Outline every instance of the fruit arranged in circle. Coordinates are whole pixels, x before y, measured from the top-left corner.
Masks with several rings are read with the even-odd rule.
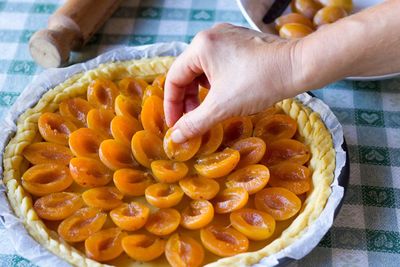
[[[270,173],[270,179],[269,184],[275,187],[281,187],[285,188],[298,195],[302,194],[309,191],[311,187],[311,171],[306,167],[296,163],[288,162],[282,162],[284,163],[277,164],[269,167]]]
[[[346,10],[341,7],[333,6],[326,6],[319,10],[315,15],[313,20],[314,24],[318,27],[323,25],[332,23],[338,20],[347,16],[347,14]]]
[[[38,216],[44,219],[53,221],[62,220],[70,216],[84,205],[84,203],[80,195],[76,193],[68,192],[60,192],[58,193],[52,193],[44,196],[36,200],[33,206]]]
[[[202,243],[206,249],[215,254],[222,257],[230,256],[247,251],[249,246],[249,241],[247,237],[235,229],[231,226],[226,227],[226,226],[210,225],[200,230],[200,236]]]
[[[118,95],[115,100],[115,111],[116,115],[125,116],[129,117],[133,119],[137,119],[141,111],[141,101],[139,97],[126,96],[122,95]]]
[[[78,210],[74,214],[62,221],[58,227],[58,233],[65,241],[70,242],[80,242],[85,240],[95,233],[99,231],[102,227],[107,219],[107,215],[96,208],[87,207]]]
[[[298,141],[291,139],[280,139],[270,144],[262,160],[262,164],[263,163],[268,166],[274,165],[281,162],[290,162],[297,163],[302,165],[306,163],[309,159],[311,155],[308,147],[302,143]]]
[[[61,102],[59,106],[59,110],[61,115],[69,120],[75,124],[76,126],[83,127],[87,126],[86,118],[89,111],[93,108],[89,103],[89,102],[82,98],[76,97],[77,98],[66,99]]]
[[[309,28],[313,28],[313,24],[311,20],[303,15],[298,13],[292,13],[284,15],[283,15],[276,19],[275,22],[275,27],[278,32],[283,26],[284,25],[290,23],[295,23],[302,24],[309,27]]]
[[[229,146],[235,142],[240,139],[246,138],[251,136],[253,131],[253,125],[251,120],[250,117],[241,117],[237,116],[239,117],[233,117],[224,121],[223,124],[223,133],[224,135],[222,144],[226,146]]]
[[[113,222],[119,227],[124,230],[131,231],[135,231],[143,227],[146,223],[148,219],[150,213],[150,209],[145,205],[141,203],[137,202],[133,202],[129,203],[125,203],[118,207],[110,211],[110,216]]]
[[[257,192],[255,196],[255,205],[258,210],[264,211],[271,215],[275,220],[279,221],[286,220],[292,217],[297,214],[301,207],[301,200],[295,194],[288,190],[284,188],[274,187],[269,187],[271,188],[266,188],[261,191]]]
[[[181,188],[177,185],[173,184],[169,184],[157,183],[158,184],[153,184],[147,187],[145,191],[145,197],[148,202],[152,205],[159,208],[168,208],[177,205],[181,200],[184,194]]]
[[[110,124],[110,128],[112,135],[116,141],[120,142],[127,146],[130,146],[133,135],[137,132],[143,129],[140,123],[136,118],[132,118],[128,116],[120,115],[116,115],[112,120]]]
[[[88,86],[87,93],[87,98],[89,103],[93,106],[97,108],[106,109],[113,109],[114,107],[115,98],[118,96],[119,91],[116,85],[112,81],[105,79],[100,78],[95,80]]]
[[[116,187],[109,186],[105,187],[99,187],[90,189],[86,191],[81,195],[85,203],[90,207],[99,208],[103,210],[110,210],[121,205],[123,203],[122,198],[123,200],[123,195]]]
[[[264,118],[268,117],[272,115],[279,114],[284,114],[284,113],[281,108],[276,106],[272,106],[258,113],[251,115],[250,117],[252,121],[253,125],[256,125],[258,121]]]
[[[177,210],[170,208],[166,209],[160,209],[154,213],[150,215],[145,226],[146,230],[154,235],[163,236],[170,234],[175,231],[178,227],[181,219],[181,215]]]
[[[133,234],[135,235],[130,235],[122,239],[122,245],[123,249],[129,257],[135,260],[145,262],[153,260],[159,257],[164,253],[165,249],[166,242],[165,240],[151,235],[145,234]]]
[[[247,203],[249,198],[249,194],[246,189],[240,187],[237,187],[233,188],[227,188],[220,192],[213,200],[215,212],[221,214],[229,213],[236,210],[243,208]]]
[[[151,85],[147,86],[144,92],[142,100],[142,104],[143,106],[145,102],[149,97],[153,96],[156,96],[162,99],[163,99],[164,95],[164,93],[161,87],[157,85]]]
[[[254,240],[263,240],[268,238],[274,233],[276,224],[273,217],[267,213],[256,209],[245,208],[232,212],[230,215],[230,220],[232,227],[248,237],[249,239]]]
[[[186,195],[195,200],[209,200],[215,197],[218,193],[220,189],[219,183],[212,179],[207,178],[198,176],[190,176],[179,181],[180,186]]]
[[[250,138],[246,138],[239,140],[233,144],[231,148],[240,152],[240,160],[236,167],[238,168],[257,163],[262,159],[264,155],[266,150],[266,146],[265,142],[261,139],[257,137],[248,137]]]
[[[145,80],[135,77],[136,78],[126,77],[121,80],[118,84],[120,92],[124,95],[129,96],[137,96],[142,97],[144,91],[148,84]]]
[[[200,137],[195,137],[184,142],[179,144],[172,141],[171,135],[173,131],[173,128],[170,128],[166,133],[164,137],[163,143],[163,147],[166,154],[171,160],[182,161],[186,161],[190,159],[196,154],[200,147],[202,140],[203,139],[199,136]]]
[[[69,148],[62,145],[57,144],[48,142],[38,142],[30,145],[25,148],[23,152],[23,155],[30,163],[35,164],[51,163],[55,163],[63,165],[68,165],[69,161],[73,158],[73,154]]]
[[[267,143],[277,140],[282,139],[289,139],[293,137],[297,130],[297,122],[287,115],[281,114],[275,114],[259,120],[255,126],[254,131],[254,136],[259,137]]]
[[[108,261],[116,258],[123,253],[122,240],[127,234],[123,232],[118,228],[109,228],[95,233],[87,238],[85,241],[85,247],[86,255],[91,258],[100,262]]]
[[[139,163],[145,167],[150,168],[151,166],[151,162],[155,160],[165,159],[166,157],[165,153],[163,149],[163,144],[161,139],[155,134],[149,131],[143,130],[135,133],[133,137],[132,136],[131,147],[132,151],[135,158]]]
[[[87,116],[87,120],[88,128],[92,129],[99,133],[100,135],[104,137],[104,139],[109,138],[112,136],[110,126],[111,122],[115,116],[114,112],[112,110],[102,109],[94,109],[90,110]]]
[[[185,177],[189,170],[186,164],[182,162],[178,162],[167,160],[156,160],[151,163],[151,169],[153,174],[158,181],[162,183],[173,183],[178,181]]]
[[[240,159],[240,153],[236,150],[229,148],[227,148],[222,151],[214,153],[212,154],[198,157],[194,166],[195,170],[201,175],[210,178],[218,178],[224,176],[228,174],[235,168],[238,163]]]
[[[151,132],[155,134],[159,137],[162,138],[165,134],[168,128],[167,127],[165,120],[163,105],[163,100],[157,96],[153,95],[148,97],[144,103],[141,114],[141,121],[144,129]]]
[[[41,135],[46,141],[63,145],[68,145],[68,138],[71,133],[77,129],[75,125],[64,117],[58,114],[54,113],[43,113],[38,120],[38,128]]]
[[[211,222],[214,216],[214,209],[212,205],[209,201],[205,200],[192,200],[189,204],[182,212],[181,217],[181,225],[185,228],[193,230],[194,229],[198,229],[202,228]]]
[[[198,151],[197,150],[197,155],[208,155],[215,152],[218,149],[222,142],[223,138],[223,128],[221,124],[219,123],[213,127],[208,131],[202,135],[201,141],[201,145]]]
[[[38,196],[42,196],[47,195],[51,193],[60,192],[68,188],[72,184],[73,180],[69,170],[66,166],[54,163],[47,163],[43,164],[37,164],[26,170],[22,177],[22,185],[27,191],[33,195]]]
[[[118,189],[121,192],[125,195],[134,196],[140,196],[144,195],[147,187],[154,183],[153,177],[149,173],[138,170],[127,168],[125,169],[120,169],[114,172],[113,177],[113,181],[115,185]]]
[[[279,35],[281,38],[288,39],[297,39],[302,38],[312,33],[313,32],[312,28],[309,27],[303,24],[297,23],[287,23],[281,27],[279,31]]]
[[[104,165],[106,165],[109,169],[113,170],[117,170],[123,168],[135,167],[137,164],[134,159],[132,153],[131,149],[123,144],[113,139],[109,139],[103,141],[100,146],[99,151],[99,156]]]
[[[76,156],[87,157],[98,158],[98,154],[100,145],[104,138],[94,130],[89,128],[80,128],[72,133],[69,137],[69,146],[72,152]]]
[[[165,255],[169,264],[173,267],[186,267],[184,266],[196,267],[201,266],[204,259],[204,250],[202,246],[194,239],[186,235],[177,233],[170,236],[166,244],[165,251]]]
[[[103,186],[107,184],[111,181],[113,173],[103,164],[98,160],[90,158],[84,157],[79,157],[71,159],[69,167],[71,175],[75,182],[81,186],[86,187],[94,187]]]
[[[242,188],[246,190],[250,195],[255,193],[263,189],[267,184],[270,178],[270,174],[269,170],[266,166],[259,164],[255,164],[253,165],[249,165],[233,172],[228,176],[225,183],[227,188]]]

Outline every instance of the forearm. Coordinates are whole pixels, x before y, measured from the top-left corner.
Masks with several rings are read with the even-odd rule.
[[[389,0],[379,5],[346,18],[319,30],[298,42],[297,48],[300,52],[300,57],[298,66],[302,75],[304,87],[302,90],[306,90],[318,88],[336,80],[349,76],[372,75],[376,75],[396,72],[400,72],[400,0]]]

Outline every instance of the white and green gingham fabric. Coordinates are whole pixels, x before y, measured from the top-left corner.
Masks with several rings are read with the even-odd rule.
[[[333,226],[320,243],[310,254],[300,261],[289,264],[293,266],[400,266],[400,78],[383,81],[363,82],[341,81],[314,92],[330,106],[342,124],[350,152],[351,170],[350,182],[342,209]],[[234,0],[126,0],[106,24],[81,52],[72,54],[71,63],[85,61],[107,50],[120,46],[134,46],[158,42],[181,41],[189,42],[198,31],[212,26],[217,22],[227,22],[247,26]],[[0,0],[0,119],[21,92],[42,69],[30,58],[28,51],[28,40],[35,31],[46,26],[48,17],[57,9],[60,1],[52,0]],[[0,266],[36,266],[21,255],[17,256],[4,235],[4,228],[0,225]]]

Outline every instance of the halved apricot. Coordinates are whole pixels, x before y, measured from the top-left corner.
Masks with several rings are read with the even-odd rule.
[[[206,249],[215,254],[222,257],[232,256],[237,254],[242,253],[248,250],[249,242],[246,236],[230,226],[227,227],[225,226],[210,225],[200,230],[200,237],[202,242]]]
[[[201,137],[199,136],[188,140],[183,143],[178,144],[173,142],[171,137],[172,131],[173,133],[173,128],[170,128],[166,133],[164,137],[163,144],[164,150],[167,156],[172,160],[182,161],[186,161],[190,159],[196,154],[200,147],[201,143]]]
[[[141,125],[137,119],[122,115],[117,115],[119,116],[115,116],[111,122],[110,127],[111,132],[114,139],[128,146],[130,146],[131,141],[134,134],[138,131],[142,130],[142,126]]]
[[[188,206],[182,211],[181,216],[181,225],[185,228],[193,230],[202,228],[211,222],[214,216],[214,209],[212,205],[209,201],[205,200],[195,200],[190,202]]]
[[[70,242],[80,242],[86,240],[90,236],[95,233],[99,231],[103,226],[107,218],[107,214],[103,213],[100,209],[88,207],[77,210],[74,214],[62,221],[58,227],[58,233],[65,241]]]
[[[243,167],[249,165],[258,163],[263,157],[265,153],[266,149],[266,145],[264,141],[261,139],[257,137],[248,137],[250,138],[246,138],[239,140],[232,145],[231,148],[236,150],[239,151],[240,155],[240,160],[236,167]]]
[[[23,150],[22,154],[30,163],[34,164],[51,163],[55,163],[63,165],[68,165],[69,162],[73,155],[70,149],[62,145],[57,144],[48,142],[39,142],[37,143],[33,143],[28,146]]]
[[[237,116],[228,119],[223,122],[223,130],[224,136],[222,144],[226,146],[230,146],[231,145],[235,142],[240,139],[246,138],[251,136],[253,131],[253,125],[251,119],[248,117],[241,116]]]
[[[140,117],[141,115],[141,121],[144,129],[149,131],[155,134],[161,138],[163,137],[168,129],[165,121],[165,117],[163,107],[163,101],[159,96],[152,95],[146,99],[143,105],[142,111]]]
[[[302,165],[306,163],[310,158],[311,154],[309,148],[304,144],[296,140],[288,139],[282,139],[275,141],[269,145],[267,150],[261,162],[267,166],[271,166],[281,162],[290,162],[297,163]]]
[[[111,181],[113,173],[104,165],[103,165],[101,161],[95,159],[84,157],[72,158],[69,166],[72,177],[76,183],[84,187],[94,187],[103,186],[107,184]]]
[[[100,109],[94,109],[90,110],[87,116],[87,120],[88,128],[90,128],[94,130],[105,138],[109,138],[112,136],[110,126],[111,122],[115,116],[113,111],[112,110]]]
[[[41,115],[38,120],[38,125],[39,131],[41,135],[46,141],[63,145],[68,145],[68,138],[71,133],[78,128],[71,122],[59,114],[46,112]]]
[[[87,96],[88,102],[92,105],[97,108],[108,109],[114,109],[114,103],[115,99],[119,93],[117,86],[111,81],[103,78],[98,78],[92,82],[88,87],[87,92]]]
[[[150,186],[146,188],[145,193],[146,200],[152,205],[159,208],[168,208],[177,205],[181,200],[184,194],[182,190],[178,185],[172,184],[167,184],[157,183]]]
[[[89,207],[99,208],[103,210],[110,210],[119,206],[123,203],[122,198],[123,200],[123,195],[116,187],[110,186],[105,187],[99,187],[87,190],[81,195],[84,201]]]
[[[22,177],[22,185],[27,191],[33,195],[38,196],[43,196],[52,193],[63,191],[71,185],[73,181],[69,170],[66,166],[54,163],[47,163],[35,165],[27,170],[25,172]]]
[[[270,116],[275,114],[279,114],[283,113],[282,109],[278,107],[274,106],[272,106],[260,112],[250,116],[252,121],[253,125],[256,125],[258,121],[262,119]]]
[[[246,189],[239,187],[235,188],[227,188],[222,191],[217,195],[215,199],[213,199],[214,207],[215,212],[221,214],[229,213],[236,210],[243,208],[247,203],[249,198],[249,195]]]
[[[146,81],[140,78],[136,77],[134,78],[128,77],[121,80],[118,85],[121,93],[127,96],[137,96],[142,97],[144,91],[148,84]]]
[[[42,197],[36,200],[33,207],[36,212],[40,218],[53,221],[62,220],[70,216],[84,205],[84,203],[80,195],[76,193],[66,192],[61,192],[57,193],[52,193],[48,195]]]
[[[112,170],[117,170],[117,169],[133,167],[138,166],[133,157],[132,152],[129,147],[113,139],[109,139],[103,141],[100,146],[99,151],[99,156],[104,165],[105,165]]]
[[[168,240],[166,244],[165,253],[167,260],[172,267],[196,267],[201,266],[204,259],[204,250],[200,243],[199,243],[194,239],[186,235],[176,233],[171,236]]]
[[[137,119],[141,111],[141,99],[138,97],[119,95],[115,100],[115,113],[118,115],[122,115],[127,116],[134,119]]]
[[[270,178],[270,174],[269,170],[266,166],[259,164],[255,164],[253,165],[249,165],[235,171],[228,176],[226,180],[226,186],[229,188],[233,188],[237,187],[244,188],[250,195],[255,193],[263,189],[267,184]]]
[[[209,93],[209,89],[202,86],[199,86],[198,96],[199,102],[200,103],[202,103],[208,94]]]
[[[69,138],[69,146],[72,152],[76,156],[98,158],[98,153],[100,145],[104,138],[93,129],[85,128],[80,128],[72,133]]]
[[[274,165],[269,168],[271,177],[269,182],[271,186],[277,187],[281,187],[285,188],[298,195],[302,194],[309,191],[311,186],[311,171],[306,167],[296,163],[286,162]]]
[[[71,98],[63,100],[59,105],[59,110],[61,115],[66,118],[68,119],[76,125],[80,127],[85,127],[86,125],[86,118],[89,111],[93,108],[89,103],[88,101],[79,97],[74,97],[76,98]]]
[[[122,229],[116,228],[111,228],[99,231],[95,233],[85,240],[85,251],[87,256],[92,259],[102,262],[111,260],[116,258],[123,253],[123,249],[121,243],[123,238],[128,235],[120,230]]]
[[[145,205],[141,203],[137,202],[132,202],[130,203],[125,203],[118,207],[114,209],[110,212],[110,216],[113,222],[119,227],[124,230],[131,231],[135,231],[143,227],[146,223],[148,219],[150,212],[149,208]]]
[[[276,114],[264,118],[258,121],[254,129],[254,136],[259,137],[265,141],[265,142],[270,143],[276,140],[283,139],[288,139],[292,138],[295,134],[297,130],[297,122],[287,115],[283,114]]]
[[[189,170],[186,164],[182,162],[178,162],[167,160],[156,160],[151,163],[151,169],[153,173],[153,174],[158,181],[164,183],[173,183],[178,181],[184,177],[185,177]]]
[[[115,185],[119,190],[121,192],[125,195],[134,196],[141,196],[145,194],[145,189],[149,186],[154,182],[153,178],[150,173],[144,172],[139,170],[131,169],[120,169],[114,172],[113,180]]]
[[[160,236],[164,236],[170,234],[175,231],[178,227],[181,219],[181,215],[177,210],[170,208],[166,209],[160,209],[154,213],[150,215],[145,226],[147,231],[153,234]]]
[[[153,80],[152,85],[155,86],[159,86],[160,88],[164,88],[164,86],[166,78],[166,74],[162,74],[160,75],[159,75]]]
[[[226,175],[230,173],[236,166],[240,160],[240,156],[239,152],[235,150],[230,148],[226,148],[225,150],[208,155],[202,156],[199,157],[194,165],[194,167],[199,174],[206,177],[211,178],[218,178]]]
[[[264,211],[270,214],[275,220],[279,221],[286,220],[296,215],[300,209],[302,204],[300,199],[296,195],[290,191],[284,188],[276,187],[269,187],[257,192],[254,199],[256,208],[260,210]]]
[[[135,133],[131,141],[131,148],[134,156],[137,161],[142,165],[148,168],[152,167],[150,166],[151,162],[155,160],[165,159],[166,157],[164,152],[162,140],[155,134],[149,131],[143,130]]]
[[[219,183],[212,179],[196,176],[192,176],[183,179],[179,181],[179,185],[186,195],[195,200],[201,200],[203,199],[208,200],[214,198],[218,193],[220,188]]]
[[[222,142],[223,138],[223,128],[221,124],[217,124],[204,134],[202,135],[201,140],[201,145],[197,153],[197,155],[208,155],[215,152],[218,149]]]
[[[263,240],[268,238],[274,233],[276,224],[274,219],[272,216],[265,212],[254,209],[244,208],[239,210],[235,211],[230,214],[230,221],[232,226],[237,230],[252,240]]]
[[[147,235],[141,234],[137,234],[133,235],[130,235],[122,239],[122,246],[127,255],[133,259],[137,261],[141,261],[145,262],[153,260],[159,257],[164,253],[166,241],[160,238],[151,235],[145,234]]]
[[[160,86],[156,85],[148,85],[144,91],[142,101],[142,105],[144,105],[145,101],[151,96],[156,96],[162,99],[163,99],[164,95],[163,89]]]

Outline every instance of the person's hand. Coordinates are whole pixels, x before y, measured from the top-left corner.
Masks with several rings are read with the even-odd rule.
[[[168,72],[165,85],[164,106],[166,121],[169,127],[173,126],[174,130],[172,134],[173,141],[179,143],[205,132],[215,124],[235,115],[249,115],[260,111],[282,99],[296,95],[302,88],[303,73],[300,67],[301,59],[298,42],[283,40],[278,37],[227,24],[219,24],[211,29],[203,31],[196,35],[189,47],[175,61]],[[198,105],[198,84],[210,86],[210,91],[202,104]]]

